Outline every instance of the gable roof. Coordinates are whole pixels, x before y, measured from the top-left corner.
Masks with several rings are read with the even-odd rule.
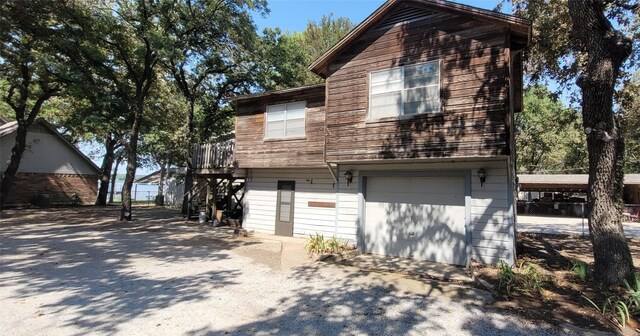
[[[159,184],[161,171],[157,170],[145,176],[139,178],[134,181],[135,183],[144,184]],[[166,174],[168,178],[182,175],[183,177],[186,172],[186,168],[182,167],[174,167],[172,168],[168,168]]]
[[[416,6],[427,9],[435,10],[468,16],[474,19],[495,23],[509,27],[514,35],[524,37],[525,41],[529,42],[531,33],[531,21],[506,14],[443,0],[388,0],[373,13],[358,25],[333,46],[311,64],[308,69],[324,78],[323,70],[331,60],[332,60],[370,28],[379,22],[388,13],[398,5],[402,3]]]
[[[53,125],[47,121],[43,119],[36,119],[32,125],[39,125],[44,127],[48,131],[58,137],[64,143],[75,153],[79,156],[85,161],[99,174],[102,173],[100,169],[97,165],[75,146],[59,133]],[[18,126],[17,121],[13,121],[0,125],[0,137],[6,136],[12,133],[17,130]]]

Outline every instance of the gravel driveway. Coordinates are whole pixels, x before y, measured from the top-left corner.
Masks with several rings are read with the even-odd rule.
[[[97,334],[148,335],[286,334],[313,335],[354,334],[390,335],[490,335],[571,334],[572,330],[534,322],[486,307],[491,300],[485,291],[408,279],[401,276],[368,272],[349,267],[313,262],[301,255],[301,243],[252,238],[226,239],[227,232],[183,221],[176,213],[166,210],[141,210],[136,213],[139,220],[129,223],[115,223],[116,208],[78,208],[3,212],[0,221],[1,256],[0,293],[0,335],[74,335]]]

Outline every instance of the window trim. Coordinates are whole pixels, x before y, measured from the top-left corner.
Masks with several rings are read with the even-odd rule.
[[[440,113],[442,112],[442,78],[441,74],[442,64],[441,59],[410,64],[404,64],[400,66],[376,70],[369,72],[368,77],[367,90],[368,88],[367,99],[367,113],[366,122],[374,122],[386,119],[403,119],[410,118],[421,115]],[[430,64],[430,63],[437,64],[438,68],[438,109],[430,112],[407,114],[404,113],[404,108],[406,92],[408,89],[404,88],[405,73],[404,68],[406,67]],[[376,73],[393,70],[398,68],[402,69],[401,74],[403,88],[400,90],[401,94],[401,98],[400,111],[403,113],[399,115],[371,118],[372,75]]]
[[[277,103],[269,104],[265,105],[264,112],[264,128],[263,141],[291,140],[304,139],[306,138],[306,128],[308,104],[307,100],[301,100],[297,101],[293,101]],[[304,131],[302,135],[298,135],[286,136],[287,114],[287,106],[291,104],[295,104],[297,103],[304,103]],[[267,116],[268,114],[267,110],[269,106],[276,106],[279,105],[285,105],[284,116],[284,128],[285,136],[277,137],[268,137],[268,120]]]

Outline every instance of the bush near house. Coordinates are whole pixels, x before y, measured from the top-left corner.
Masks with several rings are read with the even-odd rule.
[[[305,244],[305,248],[310,255],[316,254],[329,253],[337,253],[348,250],[352,249],[350,245],[346,242],[341,240],[335,236],[329,239],[325,239],[324,235],[318,234],[310,235]]]

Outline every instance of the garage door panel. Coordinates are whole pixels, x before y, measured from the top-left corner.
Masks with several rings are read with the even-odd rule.
[[[460,178],[443,179],[437,178],[396,178],[374,177],[367,180],[365,230],[365,249],[370,253],[413,258],[457,264],[466,263],[465,244],[465,231],[464,180]],[[434,186],[442,186],[445,181],[449,187],[442,193]],[[402,187],[411,190],[424,190],[420,193],[410,192],[402,192]]]
[[[381,202],[385,203],[391,200],[398,203],[413,204],[431,204],[454,205],[464,206],[464,180],[459,178],[426,178],[394,177],[392,178],[368,178],[367,185],[367,202]]]
[[[452,177],[427,177],[423,178],[417,177],[368,177],[367,188],[368,191],[379,192],[377,191],[387,192],[391,192],[395,191],[399,192],[416,193],[423,193],[425,187],[439,192],[444,194],[449,193],[457,193],[464,188],[464,179]],[[419,181],[429,181],[428,186],[427,186]],[[393,182],[390,186],[389,182]]]

